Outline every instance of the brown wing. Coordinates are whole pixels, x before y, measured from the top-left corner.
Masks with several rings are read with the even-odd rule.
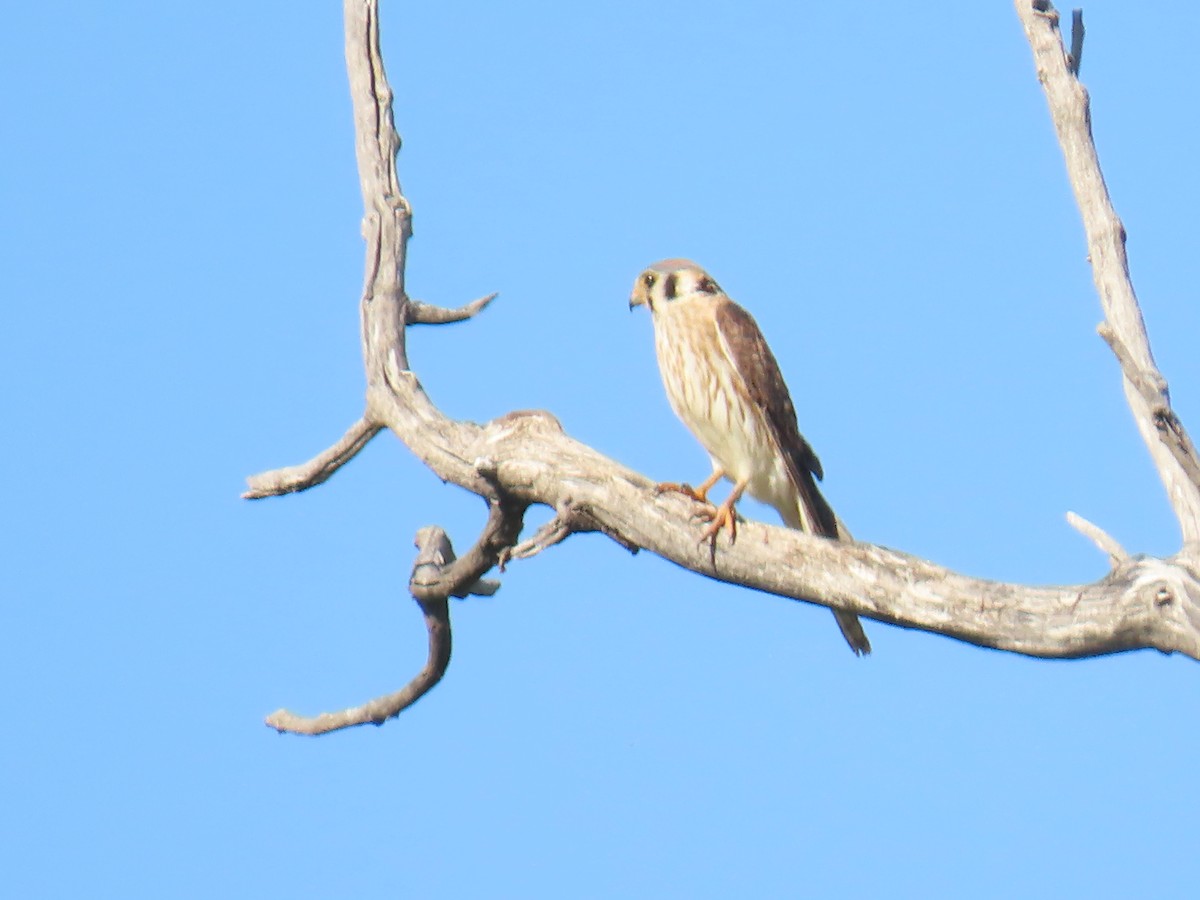
[[[799,431],[794,407],[777,362],[752,316],[731,300],[726,298],[716,305],[717,329],[725,349],[745,381],[753,402],[762,409],[776,442],[784,454],[790,477],[810,515],[805,517],[813,524],[815,533],[836,538],[838,534],[836,516],[817,488],[814,480],[823,478],[822,466],[815,453]]]

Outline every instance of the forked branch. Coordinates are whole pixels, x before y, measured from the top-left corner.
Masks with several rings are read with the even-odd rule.
[[[1155,367],[1124,253],[1124,230],[1110,203],[1092,143],[1087,95],[1076,76],[1082,52],[1082,19],[1077,16],[1071,55],[1063,48],[1056,13],[1046,0],[1017,0],[1085,224],[1091,260],[1105,315],[1103,331],[1120,360],[1128,402],[1171,498],[1185,539],[1182,553],[1165,560],[1129,556],[1104,530],[1075,516],[1070,521],[1109,555],[1113,570],[1095,583],[1061,587],[1030,587],[969,578],[905,554],[869,544],[825,540],[798,532],[747,521],[737,544],[702,548],[687,500],[654,492],[654,482],[568,437],[552,414],[541,411],[510,412],[482,426],[448,419],[431,402],[407,364],[405,326],[459,321],[480,312],[490,296],[453,311],[410,301],[403,290],[407,243],[412,212],[400,189],[395,163],[399,140],[392,123],[391,96],[379,47],[377,0],[345,0],[347,62],[354,108],[356,148],[365,209],[366,273],[360,307],[367,392],[364,416],[338,443],[309,463],[252,477],[247,497],[263,497],[318,485],[386,426],[440,478],[482,496],[489,504],[489,522],[472,550],[457,561],[441,529],[422,529],[410,589],[425,613],[431,649],[425,670],[403,690],[360,707],[308,719],[280,711],[267,720],[274,728],[311,734],[390,718],[421,696],[441,678],[450,655],[449,597],[495,591],[496,583],[480,579],[497,563],[531,557],[579,531],[601,532],[632,551],[642,548],[708,577],[990,647],[1041,657],[1081,657],[1147,647],[1200,659],[1200,471],[1191,441],[1170,406],[1166,383]],[[520,542],[523,513],[533,503],[550,506],[557,516],[531,538]]]
[[[1044,0],[1014,0],[1032,49],[1039,79],[1045,91],[1075,197],[1083,218],[1092,270],[1106,319],[1099,328],[1121,362],[1126,397],[1140,432],[1150,452],[1177,516],[1185,547],[1200,553],[1200,480],[1196,479],[1195,449],[1171,407],[1167,383],[1155,365],[1141,311],[1130,276],[1125,248],[1126,232],[1112,204],[1102,174],[1091,130],[1089,94],[1076,76],[1083,39],[1082,14],[1075,17],[1072,55],[1064,50],[1054,9]]]

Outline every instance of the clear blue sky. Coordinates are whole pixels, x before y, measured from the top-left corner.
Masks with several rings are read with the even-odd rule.
[[[308,494],[252,504],[238,499],[246,474],[305,459],[337,437],[362,409],[357,303],[362,277],[361,219],[338,5],[274,2],[14,4],[0,38],[4,111],[0,359],[6,523],[0,570],[0,670],[6,727],[0,750],[0,868],[12,897],[483,897],[1106,896],[1194,891],[1198,667],[1148,652],[1069,664],[1033,661],[867,622],[876,654],[855,660],[824,610],[707,581],[589,535],[511,568],[497,597],[455,604],[455,657],[445,682],[398,721],[315,740],[277,736],[260,719],[282,705],[307,714],[360,702],[401,685],[424,661],[422,620],[405,590],[416,529],[437,522],[463,547],[484,520],[479,501],[435,478],[386,435],[326,485]],[[827,496],[857,535],[976,575],[1032,583],[1091,581],[1106,560],[1063,521],[1070,508],[1104,526],[1134,552],[1173,553],[1179,540],[1163,494],[1123,402],[1116,364],[1093,330],[1100,317],[1080,227],[1024,36],[1008,0],[931,9],[892,3],[385,4],[384,40],[402,137],[401,179],[417,213],[408,274],[413,295],[451,306],[497,290],[501,299],[473,323],[411,333],[411,361],[446,413],[482,421],[515,408],[547,407],[578,437],[655,479],[698,479],[706,457],[669,411],[657,377],[648,318],[625,307],[636,272],[665,255],[696,258],[761,322],[789,379],[803,429],[825,462]],[[1090,3],[1084,68],[1104,170],[1129,234],[1130,257],[1157,356],[1185,422],[1200,432],[1196,231],[1195,3]]]

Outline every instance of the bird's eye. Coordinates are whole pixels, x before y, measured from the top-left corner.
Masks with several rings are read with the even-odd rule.
[[[705,277],[699,280],[697,284],[697,290],[702,293],[709,294],[714,294],[718,292],[717,284],[710,278]]]
[[[643,282],[647,288],[652,287],[655,281],[655,274],[652,272],[646,272],[643,277]]]

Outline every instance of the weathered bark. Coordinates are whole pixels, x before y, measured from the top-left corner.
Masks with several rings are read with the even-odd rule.
[[[1056,15],[1044,0],[1016,0],[1085,222],[1091,260],[1105,315],[1100,331],[1119,357],[1131,410],[1166,486],[1184,538],[1181,553],[1167,559],[1131,558],[1098,527],[1071,515],[1071,522],[1109,554],[1114,568],[1096,583],[1061,587],[1033,587],[975,579],[884,547],[827,541],[792,530],[747,521],[733,546],[720,542],[714,556],[699,540],[691,501],[676,495],[655,493],[652,481],[568,437],[551,413],[514,411],[483,425],[447,419],[432,403],[406,362],[406,324],[442,324],[473,317],[492,297],[450,311],[408,299],[404,287],[405,256],[412,218],[396,174],[397,137],[379,44],[377,0],[345,0],[346,52],[354,110],[357,155],[365,209],[366,273],[360,307],[367,386],[365,413],[336,445],[304,464],[251,477],[246,497],[259,498],[306,489],[324,481],[380,431],[388,428],[440,477],[477,494],[489,502],[490,518],[474,548],[457,561],[441,529],[422,529],[411,589],[427,618],[431,656],[425,669],[403,691],[342,712],[306,719],[281,710],[267,721],[277,729],[312,734],[393,717],[436,684],[449,660],[450,632],[446,598],[495,591],[496,584],[479,580],[492,566],[534,555],[578,531],[600,531],[634,552],[643,548],[700,574],[778,595],[841,608],[878,621],[934,632],[970,643],[1040,657],[1085,657],[1145,647],[1200,658],[1200,466],[1153,361],[1124,253],[1124,229],[1111,206],[1092,143],[1087,93],[1076,77],[1082,46],[1082,20],[1078,18],[1071,56],[1063,48]],[[554,508],[555,518],[528,540],[519,542],[524,510],[534,503]]]

